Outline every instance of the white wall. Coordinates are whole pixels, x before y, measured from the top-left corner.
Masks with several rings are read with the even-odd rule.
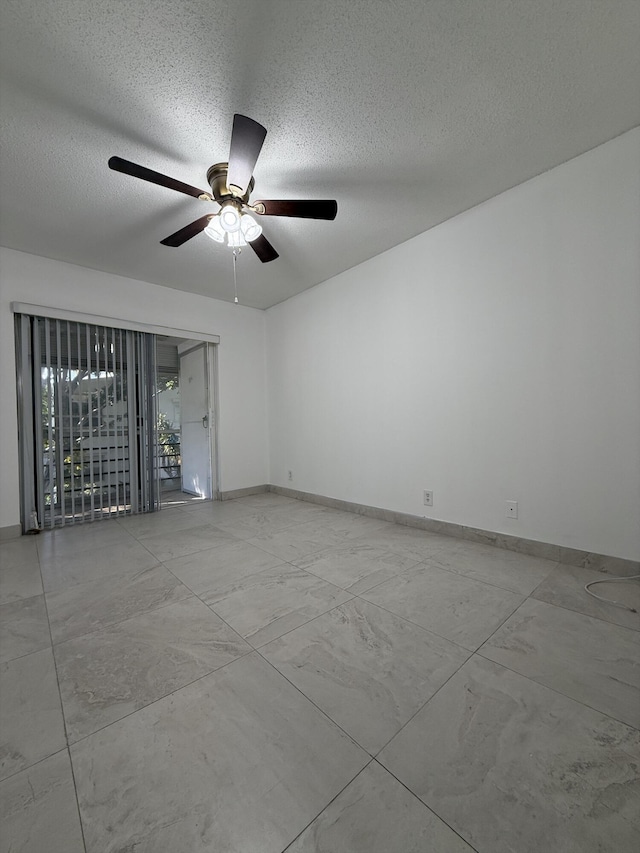
[[[220,335],[219,360],[219,445],[222,491],[243,488],[268,482],[265,355],[265,312],[34,256],[0,247],[0,423],[0,446],[2,450],[0,500],[0,528],[19,523],[15,360],[13,318],[9,308],[12,300]]]
[[[271,482],[343,499],[626,558],[640,559],[640,132],[636,129],[267,311],[267,325]],[[519,520],[505,519],[505,500],[519,501]],[[422,506],[422,489],[435,491],[433,510]],[[349,223],[338,218],[336,227],[348,230]]]

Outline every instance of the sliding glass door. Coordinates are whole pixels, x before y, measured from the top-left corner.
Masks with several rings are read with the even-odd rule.
[[[155,510],[158,502],[158,477],[155,421],[155,336],[151,334],[69,321],[17,314],[16,318],[21,464],[23,530],[54,527],[113,516]]]

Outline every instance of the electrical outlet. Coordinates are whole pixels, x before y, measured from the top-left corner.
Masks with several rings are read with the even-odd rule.
[[[293,480],[293,474],[292,470],[288,470],[288,480],[291,481]]]
[[[518,519],[518,501],[506,501],[506,517],[511,518]]]
[[[423,501],[425,506],[433,506],[433,491],[428,490],[424,490],[423,495]]]

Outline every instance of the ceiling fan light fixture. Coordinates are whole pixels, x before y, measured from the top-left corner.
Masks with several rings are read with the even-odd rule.
[[[247,242],[251,242],[259,237],[262,233],[262,227],[250,214],[242,214],[240,222],[240,227],[243,237]]]
[[[207,226],[204,230],[204,233],[213,240],[219,243],[223,243],[225,239],[225,230],[222,228],[219,217],[217,215],[212,218]]]
[[[265,215],[305,219],[334,220],[337,213],[337,202],[333,200],[286,200],[248,201],[255,186],[253,172],[266,135],[266,129],[256,121],[240,114],[234,114],[228,162],[218,162],[210,166],[206,174],[211,192],[206,192],[168,176],[116,156],[108,158],[108,166],[112,170],[192,197],[200,201],[215,202],[221,206],[217,213],[203,215],[159,242],[166,247],[178,247],[205,231],[211,240],[228,245],[233,249],[234,261],[240,247],[250,245],[262,264],[275,260],[280,255],[266,238],[255,218],[244,213],[245,207],[260,218]]]
[[[220,211],[219,216],[221,227],[229,234],[239,231],[241,224],[241,214],[233,203],[226,203]]]

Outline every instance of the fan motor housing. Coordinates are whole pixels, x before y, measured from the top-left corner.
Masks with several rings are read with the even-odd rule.
[[[251,177],[249,184],[245,193],[241,194],[235,187],[231,188],[227,185],[228,167],[228,162],[223,162],[212,165],[207,172],[207,180],[211,188],[215,200],[219,203],[229,199],[233,199],[244,204],[248,203],[249,198],[255,184],[254,178]]]

